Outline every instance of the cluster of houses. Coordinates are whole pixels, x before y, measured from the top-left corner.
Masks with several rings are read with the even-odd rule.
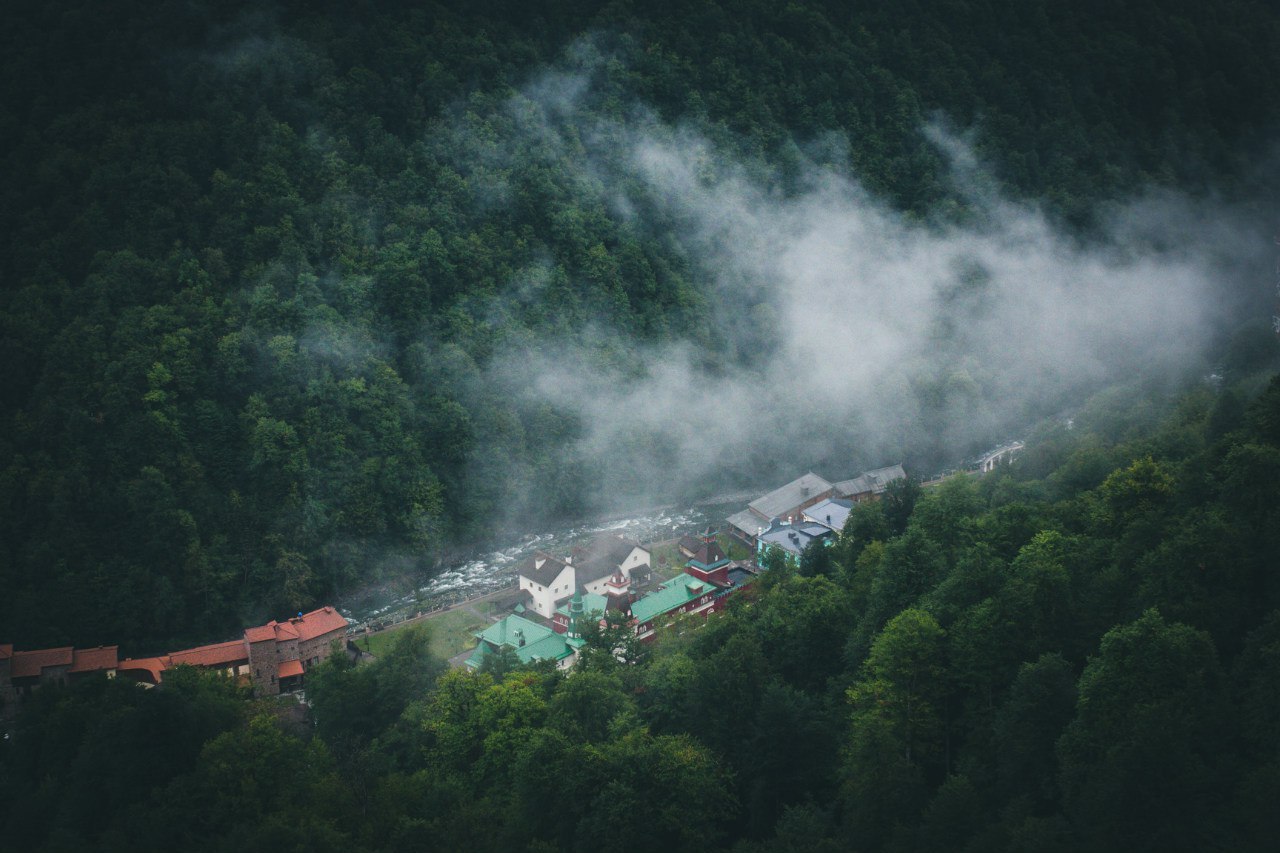
[[[52,683],[62,684],[99,672],[110,678],[125,678],[149,687],[161,683],[166,671],[185,664],[219,672],[252,685],[256,696],[271,696],[300,687],[307,670],[329,656],[335,641],[344,641],[349,622],[330,605],[280,622],[274,621],[244,630],[242,637],[226,642],[171,652],[163,656],[119,660],[117,646],[101,646],[91,649],[68,647],[15,652],[11,645],[0,645],[0,698],[5,709],[12,709],[35,688]]]
[[[746,508],[727,519],[727,532],[753,550],[757,550],[760,536],[782,524],[795,525],[811,517],[838,531],[844,522],[838,513],[843,510],[845,519],[853,504],[879,498],[891,482],[907,477],[901,464],[866,472],[853,479],[832,483],[811,472],[751,502]],[[829,524],[826,518],[827,514],[832,515]]]
[[[476,634],[478,643],[465,665],[477,670],[488,658],[511,651],[521,664],[550,659],[563,668],[572,667],[583,644],[582,633],[589,620],[603,624],[611,611],[643,642],[652,641],[656,632],[684,613],[708,614],[724,608],[728,597],[750,583],[760,569],[766,550],[776,547],[789,562],[797,563],[805,548],[815,542],[829,542],[841,530],[855,503],[878,499],[890,483],[906,476],[901,464],[866,472],[853,479],[832,484],[811,472],[751,502],[746,509],[728,518],[727,532],[757,555],[752,563],[729,560],[711,528],[698,537],[686,536],[679,541],[679,552],[687,560],[680,573],[642,594],[652,576],[651,553],[638,543],[616,535],[604,536],[564,559],[539,551],[518,569],[520,597],[514,612]]]
[[[755,567],[729,560],[719,544],[715,532],[709,529],[699,538],[685,537],[680,543],[680,552],[688,558],[681,572],[642,595],[640,591],[651,583],[651,552],[640,544],[617,535],[606,535],[564,561],[544,553],[537,553],[519,569],[520,598],[513,613],[477,633],[478,644],[465,665],[476,670],[490,657],[510,650],[521,664],[550,659],[563,669],[572,667],[583,644],[582,633],[589,620],[602,624],[613,611],[641,642],[651,642],[656,632],[685,613],[707,614],[723,608],[727,596],[746,585],[755,576]]]
[[[806,548],[815,542],[830,542],[842,529],[855,503],[879,499],[890,483],[907,477],[901,464],[866,472],[853,479],[832,483],[811,472],[753,501],[743,510],[726,519],[728,533],[757,554],[757,564],[761,564],[766,550],[776,547],[789,562],[797,563]]]
[[[564,668],[571,667],[583,645],[582,632],[591,620],[603,622],[611,611],[644,643],[682,614],[708,614],[724,608],[728,596],[752,582],[768,549],[777,549],[794,564],[811,544],[829,542],[841,531],[855,503],[878,499],[890,483],[907,476],[899,464],[833,484],[811,472],[755,500],[727,519],[726,532],[756,554],[753,563],[729,560],[710,527],[700,536],[684,536],[677,547],[686,561],[677,575],[654,586],[650,551],[638,543],[618,535],[606,535],[562,558],[538,551],[519,568],[519,597],[513,613],[475,634],[479,642],[465,664],[475,670],[489,657],[511,651],[520,663],[549,660]],[[138,659],[119,659],[117,645],[78,650],[72,646],[21,652],[0,644],[0,705],[11,710],[21,698],[42,684],[67,682],[95,673],[129,679],[149,687],[162,683],[166,671],[185,664],[219,672],[252,685],[255,695],[270,696],[301,688],[306,672],[327,657],[347,633],[348,621],[331,606],[249,628],[235,640]],[[1020,444],[998,449],[989,463],[992,467],[1022,448]]]

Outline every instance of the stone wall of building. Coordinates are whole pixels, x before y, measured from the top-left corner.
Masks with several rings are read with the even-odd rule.
[[[266,639],[249,643],[249,663],[254,691],[257,696],[278,695],[280,691],[277,675],[279,661],[277,655],[277,644],[274,636]]]

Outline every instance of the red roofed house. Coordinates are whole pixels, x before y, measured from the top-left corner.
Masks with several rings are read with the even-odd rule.
[[[10,707],[36,687],[51,683],[65,683],[78,677],[96,672],[104,672],[109,677],[114,677],[117,669],[117,646],[98,647],[93,649],[78,649],[66,647],[28,651],[14,651],[12,645],[0,645],[0,697],[5,707]]]
[[[326,607],[293,618],[285,622],[272,622],[244,631],[255,695],[271,695],[299,686],[305,671],[328,656],[333,641],[344,639],[348,621],[331,607]]]
[[[222,671],[230,677],[248,677],[252,683],[255,695],[275,695],[301,686],[306,670],[328,657],[333,642],[344,639],[348,623],[334,608],[327,606],[282,622],[272,621],[264,625],[246,629],[241,639],[171,653],[165,656],[122,661],[119,670],[142,682],[159,684],[164,670],[184,664]]]

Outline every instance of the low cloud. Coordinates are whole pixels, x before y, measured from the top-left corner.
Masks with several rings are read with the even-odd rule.
[[[761,485],[812,468],[832,478],[908,458],[941,465],[1024,430],[1037,418],[1105,383],[1137,376],[1170,376],[1197,365],[1267,243],[1221,206],[1158,193],[1112,208],[1104,239],[1086,243],[1064,232],[1035,206],[1003,198],[963,138],[937,125],[922,129],[953,166],[955,187],[968,204],[964,224],[910,221],[862,188],[854,173],[810,162],[797,190],[783,195],[753,164],[737,163],[692,129],[666,126],[641,109],[624,121],[590,124],[573,106],[587,89],[577,77],[560,74],[540,80],[517,98],[524,125],[544,147],[562,141],[583,151],[581,180],[600,187],[603,202],[619,215],[656,210],[679,225],[679,244],[702,274],[719,351],[712,358],[689,343],[647,345],[624,339],[605,316],[575,337],[497,351],[485,375],[519,405],[551,405],[576,414],[584,429],[566,454],[598,475],[597,506],[610,508],[703,493],[734,484]],[[626,358],[601,358],[621,346]]]

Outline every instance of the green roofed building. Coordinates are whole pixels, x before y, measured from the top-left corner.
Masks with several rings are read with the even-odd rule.
[[[465,661],[468,668],[477,669],[486,657],[500,653],[506,648],[511,649],[522,664],[542,660],[554,660],[562,669],[570,666],[576,656],[575,648],[566,637],[549,628],[518,615],[511,615],[475,634],[479,641],[474,653]]]
[[[720,608],[723,599],[716,585],[687,573],[683,573],[663,584],[658,590],[632,602],[630,610],[635,622],[636,636],[642,640],[648,640],[656,629],[680,613],[706,613]]]
[[[560,668],[569,668],[577,658],[577,650],[583,646],[582,625],[601,621],[611,604],[622,607],[638,639],[650,642],[658,628],[668,625],[679,615],[685,613],[707,614],[723,607],[726,595],[733,587],[726,588],[686,572],[664,583],[654,592],[630,602],[624,598],[614,601],[609,596],[576,590],[569,604],[557,608],[551,628],[519,615],[511,615],[475,634],[479,643],[465,665],[477,670],[487,657],[511,649],[521,664],[542,660],[554,660]],[[619,574],[613,580],[625,591],[626,579]]]

